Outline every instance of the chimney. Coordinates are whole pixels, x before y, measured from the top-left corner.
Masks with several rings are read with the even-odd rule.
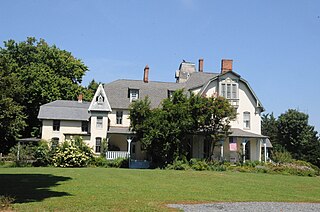
[[[199,66],[198,70],[199,72],[203,72],[203,58],[202,58],[200,59],[199,60]]]
[[[78,99],[78,103],[82,103],[83,95],[84,94],[79,94]]]
[[[148,83],[148,80],[149,68],[147,64],[144,69],[144,74],[143,81],[146,83]]]
[[[222,59],[221,64],[221,72],[222,74],[228,72],[228,71],[232,71],[232,66],[233,60],[226,59]]]

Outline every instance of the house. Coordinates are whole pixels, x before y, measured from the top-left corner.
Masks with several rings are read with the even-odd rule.
[[[233,60],[222,60],[220,73],[204,72],[203,67],[203,59],[199,59],[198,71],[194,63],[183,61],[175,73],[176,82],[163,82],[149,81],[149,66],[144,67],[143,80],[135,80],[121,79],[99,86],[91,102],[83,102],[81,94],[77,101],[58,100],[41,106],[38,117],[42,122],[42,139],[49,140],[54,144],[77,135],[81,136],[94,150],[98,154],[100,153],[102,140],[106,138],[109,148],[106,158],[129,157],[134,160],[139,161],[147,160],[147,156],[141,143],[134,140],[134,133],[129,130],[130,123],[129,116],[129,105],[134,101],[148,96],[151,102],[151,107],[158,107],[163,99],[168,97],[176,90],[181,89],[205,96],[222,96],[229,100],[238,112],[235,120],[231,122],[231,133],[227,139],[220,142],[219,148],[215,148],[213,158],[217,160],[224,159],[235,163],[241,159],[248,160],[267,160],[267,148],[272,145],[266,136],[261,135],[261,114],[264,110],[264,107],[246,80],[233,70]],[[202,135],[192,135],[189,140],[191,157],[198,158],[204,158],[208,156],[209,146]],[[260,157],[263,151],[265,157]]]

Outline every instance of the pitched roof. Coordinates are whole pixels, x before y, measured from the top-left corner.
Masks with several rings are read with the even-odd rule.
[[[78,101],[60,100],[55,100],[57,101],[51,102],[41,106],[40,109],[38,116],[38,119],[45,119],[66,120],[89,120],[90,114],[89,115],[88,110],[90,103],[91,102],[84,102],[84,101],[80,103]]]
[[[102,84],[99,84],[98,88],[96,91],[92,101],[91,102],[91,103],[88,110],[91,111],[107,112],[111,112],[112,111],[107,97],[103,87]]]
[[[231,134],[228,136],[236,137],[251,138],[267,138],[267,136],[262,135],[253,133],[251,132],[242,130],[238,128],[231,128]]]
[[[168,97],[168,90],[175,90],[183,88],[183,84],[176,83],[172,82],[162,82],[150,81],[146,83],[141,80],[132,80],[120,79],[104,85],[104,88],[110,104],[112,108],[127,109],[130,104],[130,98],[128,98],[128,93],[130,89],[139,89],[139,99],[143,99],[146,96],[148,96],[151,102],[151,107],[154,108],[159,106],[162,100]]]
[[[195,72],[191,73],[189,78],[185,83],[165,82],[150,81],[146,83],[141,80],[134,80],[120,79],[104,85],[104,88],[110,104],[112,108],[127,109],[130,104],[130,99],[128,96],[129,89],[139,89],[139,98],[142,99],[146,96],[148,96],[151,102],[151,107],[154,108],[159,106],[162,100],[168,97],[168,90],[173,91],[185,88],[183,89],[187,90],[204,85],[209,80],[213,77],[219,75],[215,73]]]

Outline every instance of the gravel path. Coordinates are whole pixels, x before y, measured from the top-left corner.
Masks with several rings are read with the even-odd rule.
[[[304,212],[315,211],[320,212],[320,203],[297,203],[275,202],[237,202],[235,203],[220,203],[198,204],[169,204],[168,207],[180,209],[186,212],[199,212],[197,211],[206,212],[262,212],[266,211],[271,212]]]

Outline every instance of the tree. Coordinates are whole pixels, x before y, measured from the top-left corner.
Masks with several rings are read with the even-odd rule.
[[[172,163],[174,159],[186,157],[190,149],[187,139],[188,135],[200,132],[206,136],[211,138],[213,142],[226,135],[229,128],[229,122],[235,115],[235,111],[228,101],[222,98],[208,98],[195,95],[186,95],[183,90],[177,90],[170,98],[164,99],[160,107],[155,109],[150,109],[150,102],[148,98],[134,102],[131,106],[130,111],[131,128],[136,134],[136,139],[141,141],[146,148],[148,153],[152,156],[152,160],[158,166],[162,167],[167,164]]]
[[[0,48],[0,69],[1,73],[6,73],[6,76],[11,77],[16,79],[16,83],[21,86],[9,88],[12,91],[19,88],[19,92],[15,92],[9,95],[17,105],[21,106],[26,117],[26,127],[22,133],[23,136],[30,136],[34,130],[41,125],[37,117],[40,106],[44,104],[58,99],[75,100],[80,93],[86,93],[85,88],[80,85],[83,76],[88,69],[81,60],[77,59],[70,52],[58,49],[55,45],[50,46],[41,38],[39,42],[34,38],[27,38],[28,40],[18,43],[13,40],[4,42],[4,48]],[[7,93],[10,91],[6,89]]]
[[[192,95],[190,99],[192,107],[192,116],[196,118],[194,122],[197,127],[195,129],[203,133],[207,140],[211,141],[211,145],[210,149],[209,158],[212,156],[217,142],[226,138],[230,132],[230,122],[236,118],[236,112],[233,106],[231,106],[228,100],[222,97],[201,97],[197,95]]]
[[[14,145],[14,141],[19,137],[22,131],[26,125],[25,121],[26,117],[23,113],[23,107],[13,100],[13,96],[14,97],[19,100],[22,96],[23,87],[19,83],[16,75],[10,75],[8,71],[0,67],[0,128],[0,152],[7,152]],[[0,61],[3,60],[3,57],[0,57]]]
[[[279,116],[278,121],[278,139],[281,146],[291,153],[294,159],[305,160],[319,166],[320,164],[320,146],[319,139],[317,136],[317,131],[315,131],[314,127],[308,124],[308,115],[293,109],[289,109],[289,110]]]
[[[277,119],[275,118],[273,113],[269,114],[263,114],[261,118],[261,131],[263,135],[268,136],[271,142],[272,142],[273,148],[274,150],[278,151],[282,150],[283,146],[279,143],[278,138],[278,128]]]

